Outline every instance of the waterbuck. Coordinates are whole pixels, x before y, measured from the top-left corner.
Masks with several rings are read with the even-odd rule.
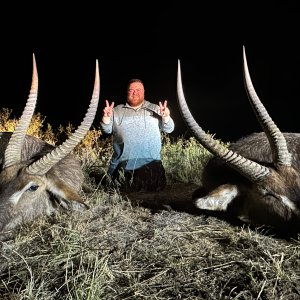
[[[81,211],[89,208],[81,199],[79,193],[84,180],[84,175],[80,161],[71,153],[84,137],[92,124],[97,110],[100,90],[100,82],[98,64],[96,59],[96,68],[94,88],[89,107],[82,122],[74,133],[60,145],[55,147],[39,139],[25,134],[28,128],[36,106],[38,89],[38,75],[35,57],[33,53],[33,66],[31,87],[27,102],[20,119],[13,133],[9,132],[4,132],[0,133],[0,160],[1,164],[0,179],[0,237],[13,231],[17,225],[29,222],[39,217],[51,214],[60,208],[70,210]]]
[[[196,138],[213,156],[204,168],[202,174],[202,186],[196,190],[193,196],[193,204],[198,208],[205,211],[218,211],[236,217],[244,222],[256,225],[263,224],[282,229],[296,230],[300,229],[300,178],[299,174],[300,168],[300,133],[282,133],[273,121],[257,95],[252,83],[249,72],[246,57],[245,49],[243,46],[243,71],[245,86],[251,105],[264,132],[250,134],[227,147],[217,141],[200,127],[192,116],[185,99],[182,84],[180,62],[178,60],[177,90],[179,107],[184,119]]]

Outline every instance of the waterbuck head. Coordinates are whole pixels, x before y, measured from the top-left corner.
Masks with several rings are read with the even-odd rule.
[[[94,88],[90,104],[83,120],[75,132],[59,146],[55,147],[39,139],[33,137],[26,134],[28,128],[36,106],[38,90],[38,74],[36,64],[35,57],[33,54],[33,64],[32,81],[29,96],[21,117],[13,133],[7,132],[0,133],[0,160],[1,164],[0,177],[0,234],[8,233],[18,225],[32,220],[43,215],[49,215],[59,208],[78,211],[88,209],[87,205],[83,203],[79,194],[84,178],[84,174],[79,160],[71,153],[76,146],[80,143],[92,125],[97,109],[99,99],[100,87],[100,82],[98,66],[98,61],[96,61],[96,68]]]
[[[202,186],[195,192],[193,197],[195,206],[202,210],[215,211],[222,211],[233,215],[244,221],[254,224],[264,224],[274,226],[278,228],[300,228],[300,134],[296,133],[282,133],[273,121],[257,95],[251,80],[246,59],[245,48],[243,48],[243,71],[245,85],[249,100],[263,131],[259,133],[254,133],[233,143],[228,148],[208,134],[197,124],[189,109],[184,96],[181,76],[180,61],[178,61],[178,73],[177,84],[178,102],[183,118],[199,142],[214,155],[202,172]]]

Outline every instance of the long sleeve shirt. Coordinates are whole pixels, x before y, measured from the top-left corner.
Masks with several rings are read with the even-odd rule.
[[[139,168],[148,163],[155,160],[161,160],[161,136],[160,132],[171,133],[174,129],[174,120],[170,117],[168,122],[164,123],[160,114],[160,109],[158,105],[145,100],[141,108],[135,109],[127,104],[122,104],[115,107],[109,124],[106,124],[100,121],[100,125],[103,132],[107,134],[113,134],[113,153],[108,172],[110,175],[120,165],[126,170],[133,170]]]

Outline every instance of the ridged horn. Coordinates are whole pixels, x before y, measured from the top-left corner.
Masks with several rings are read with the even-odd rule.
[[[33,53],[33,62],[32,79],[30,92],[25,107],[17,125],[10,139],[4,154],[4,159],[3,168],[5,168],[20,162],[21,160],[21,152],[25,138],[27,130],[30,124],[30,122],[34,113],[35,108],[37,100],[38,86],[38,75],[35,57]]]
[[[209,151],[217,157],[223,160],[231,167],[237,170],[239,173],[253,182],[256,181],[265,176],[270,172],[269,169],[230,150],[214,139],[209,134],[205,133],[203,129],[199,126],[193,117],[188,107],[183,91],[181,75],[180,61],[178,59],[177,89],[177,93],[179,106],[183,118],[199,142]]]
[[[100,90],[100,80],[99,71],[98,60],[96,60],[96,67],[94,87],[92,96],[89,107],[85,116],[79,127],[77,129],[64,143],[57,147],[47,154],[38,160],[27,167],[27,172],[31,174],[36,174],[41,175],[45,174],[57,163],[66,156],[79,144],[86,134],[90,128],[94,120],[96,113],[98,105]]]
[[[291,155],[288,150],[285,138],[274,122],[261,102],[255,90],[251,80],[246,57],[245,47],[243,45],[243,66],[244,80],[246,89],[250,103],[260,124],[266,135],[269,141],[272,153],[274,163],[280,166],[291,166]]]

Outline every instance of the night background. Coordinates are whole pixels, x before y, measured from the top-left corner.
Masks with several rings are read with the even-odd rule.
[[[181,60],[182,76],[185,95],[194,116],[201,127],[224,141],[231,141],[255,131],[261,131],[249,104],[244,87],[242,72],[242,46],[246,47],[247,58],[251,77],[257,93],[273,119],[282,131],[300,132],[299,116],[300,56],[299,36],[300,30],[300,9],[294,3],[273,4],[266,8],[246,2],[221,6],[214,2],[209,7],[196,3],[192,5],[187,3],[171,4],[129,2],[122,6],[115,3],[100,5],[71,5],[64,7],[46,2],[40,7],[13,7],[2,11],[1,26],[1,107],[13,108],[13,116],[19,117],[24,107],[29,91],[32,67],[32,52],[36,56],[39,78],[39,95],[36,110],[46,117],[46,122],[54,126],[70,122],[77,127],[82,120],[90,101],[94,81],[95,61],[99,60],[101,83],[99,110],[93,126],[98,126],[106,98],[118,104],[126,101],[126,85],[130,78],[141,78],[145,85],[145,98],[153,103],[167,99],[176,128],[173,136],[190,135],[178,111],[176,93],[177,59]]]

